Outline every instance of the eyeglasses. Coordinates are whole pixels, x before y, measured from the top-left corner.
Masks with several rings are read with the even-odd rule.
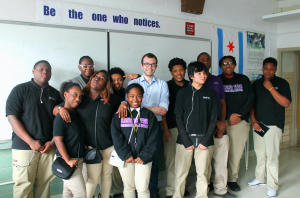
[[[94,69],[95,65],[79,65],[84,69],[89,69],[87,68]]]
[[[235,64],[232,62],[224,62],[223,61],[222,66],[225,66],[230,65],[230,66]]]
[[[148,67],[152,66],[150,67],[156,67],[158,65],[155,63],[151,63],[153,64],[147,63],[143,63],[144,66]]]

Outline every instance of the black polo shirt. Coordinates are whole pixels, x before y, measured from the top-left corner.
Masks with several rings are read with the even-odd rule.
[[[62,102],[62,100],[59,93],[56,89],[49,85],[43,88],[39,87],[32,79],[31,81],[15,86],[8,97],[6,104],[6,116],[11,115],[15,115],[21,121],[27,132],[34,140],[40,140],[43,144],[51,140],[53,136],[53,121],[54,117],[52,112],[54,107]],[[12,135],[12,148],[20,150],[31,150],[30,146],[20,138],[13,132]]]
[[[111,134],[111,127],[110,127],[113,115],[116,113],[122,101],[117,95],[111,94],[109,102],[106,105],[99,95],[94,101],[87,95],[83,95],[81,104],[77,108],[78,114],[79,112],[79,117],[83,124],[85,131],[85,143],[89,146],[103,150],[113,145]],[[95,145],[95,121],[97,105],[99,103],[97,112],[96,133],[97,145]]]
[[[166,119],[169,130],[170,129],[177,127],[176,122],[176,117],[174,113],[176,100],[177,95],[179,91],[180,90],[185,87],[189,85],[189,81],[185,80],[184,79],[184,84],[182,87],[176,84],[176,83],[173,78],[167,82],[169,90],[169,108],[166,115]]]
[[[53,130],[53,136],[63,136],[63,142],[70,158],[80,158],[83,156],[84,142],[84,129],[78,117],[76,110],[75,112],[69,112],[71,119],[71,123],[67,123],[61,118],[60,114],[57,114],[56,118],[54,119]],[[61,156],[57,148],[56,153],[56,155]]]
[[[219,115],[218,105],[218,101],[216,93],[211,89],[204,85],[198,90],[197,90],[191,86],[188,86],[180,90],[177,95],[175,109],[175,115],[183,115],[183,121],[187,131],[183,131],[179,130],[179,135],[176,143],[187,145],[189,144],[187,136],[187,134],[200,134],[207,135],[211,117]],[[201,142],[201,144],[205,142],[204,146],[213,145],[213,132],[208,136],[204,137]]]
[[[253,87],[255,96],[254,108],[255,112],[255,116],[256,120],[260,122],[261,120],[264,124],[269,125],[275,125],[281,129],[283,130],[284,128],[285,116],[285,108],[278,104],[272,95],[270,91],[265,88],[263,84],[265,80],[263,76],[261,78],[257,80],[253,83]],[[276,76],[274,76],[274,78],[270,80],[273,85],[274,89],[275,89],[282,95],[292,102],[291,92],[289,84],[286,80]]]
[[[121,98],[124,102],[125,98],[125,90],[123,87],[119,90],[116,90],[112,89],[114,94]]]

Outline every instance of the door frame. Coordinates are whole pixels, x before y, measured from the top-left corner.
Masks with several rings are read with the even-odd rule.
[[[292,101],[294,106],[292,109],[292,126],[291,133],[290,146],[293,147],[297,146],[298,138],[298,130],[297,126],[298,116],[298,108],[299,92],[298,88],[299,82],[299,72],[300,68],[298,67],[300,62],[299,57],[300,51],[300,47],[296,47],[292,48],[278,48],[277,51],[278,66],[277,69],[277,76],[282,77],[282,53],[285,52],[294,52],[295,56],[295,60],[293,76],[293,90],[291,90],[293,94],[292,95]]]

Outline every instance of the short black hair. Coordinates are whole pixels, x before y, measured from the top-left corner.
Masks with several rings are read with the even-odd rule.
[[[144,55],[141,60],[141,64],[143,64],[143,59],[146,57],[151,58],[155,58],[156,60],[156,65],[158,63],[158,59],[157,58],[154,54],[150,53],[148,53]]]
[[[264,59],[263,63],[263,67],[266,63],[273,63],[276,68],[277,68],[278,62],[275,58],[271,57],[267,57],[269,58]]]
[[[230,58],[235,66],[237,66],[236,60],[235,57],[234,57],[230,55],[226,56],[223,56],[219,61],[219,65],[220,69],[222,65],[224,59]]]
[[[126,89],[125,88],[125,93],[128,94],[129,93],[131,89],[136,88],[140,90],[143,96],[144,92],[144,90],[142,86],[141,85],[137,83],[133,83],[133,84],[128,85]]]
[[[45,60],[41,60],[37,62],[34,64],[33,70],[34,69],[36,69],[36,66],[41,63],[45,63],[49,66],[47,67],[50,67],[51,70],[51,66],[49,62]]]
[[[175,65],[182,65],[185,70],[186,68],[186,63],[183,59],[176,57],[170,60],[168,65],[169,71],[173,71],[172,70]]]
[[[115,68],[111,68],[108,72],[111,77],[113,74],[120,74],[123,78],[124,81],[126,79],[122,76],[125,76],[125,73],[121,68],[117,67],[113,67]]]
[[[192,77],[194,77],[194,73],[196,72],[200,72],[204,71],[207,74],[208,71],[207,68],[204,63],[196,61],[192,61],[194,62],[189,63],[188,68],[188,76],[191,82],[192,82],[191,76]]]
[[[207,52],[204,52],[200,53],[197,57],[197,61],[199,61],[199,58],[202,56],[200,55],[206,54],[211,57]]]
[[[85,59],[89,59],[94,63],[93,59],[89,56],[82,56],[79,60],[79,64],[81,64],[81,62]]]
[[[62,99],[64,100],[64,92],[67,92],[68,93],[70,89],[74,87],[75,86],[79,87],[81,89],[80,85],[79,84],[67,81],[65,82],[63,82],[60,87],[60,94]]]

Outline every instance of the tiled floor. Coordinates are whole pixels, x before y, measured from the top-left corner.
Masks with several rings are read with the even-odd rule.
[[[300,148],[288,148],[281,150],[280,158],[279,173],[279,183],[278,198],[300,198]],[[256,164],[256,157],[250,157],[249,160],[249,167],[247,172],[245,169],[245,164],[244,160],[241,161],[241,165],[238,182],[241,188],[241,191],[237,193],[231,192],[239,198],[262,198],[266,197],[267,190],[267,186],[249,187],[247,186],[247,182],[251,181],[254,177],[254,173]],[[187,177],[187,189],[191,194],[188,198],[194,198],[196,189],[195,188],[195,183],[196,179],[195,175]],[[165,198],[165,192],[162,187],[160,194],[161,198]],[[209,198],[219,198],[213,195],[213,192],[208,193]],[[161,181],[160,183],[161,187],[166,185],[166,181]]]
[[[300,148],[299,147],[295,148],[289,148],[281,150],[280,159],[280,163],[279,170],[280,168],[279,179],[279,189],[277,198],[300,198]],[[249,160],[249,167],[247,172],[245,169],[245,161],[243,160],[241,161],[241,165],[238,182],[241,188],[241,191],[237,193],[231,192],[239,198],[266,198],[267,188],[266,186],[252,187],[247,187],[247,182],[251,181],[254,177],[254,173],[256,164],[256,157],[250,157]],[[185,198],[195,198],[195,186],[196,176],[192,175],[187,178],[187,189],[191,194],[190,196]],[[161,190],[160,194],[161,198],[165,198],[165,192],[166,180],[158,182]],[[213,195],[213,192],[208,193],[209,198],[219,198]],[[51,198],[60,198],[62,195],[54,195],[56,196],[51,196]]]

